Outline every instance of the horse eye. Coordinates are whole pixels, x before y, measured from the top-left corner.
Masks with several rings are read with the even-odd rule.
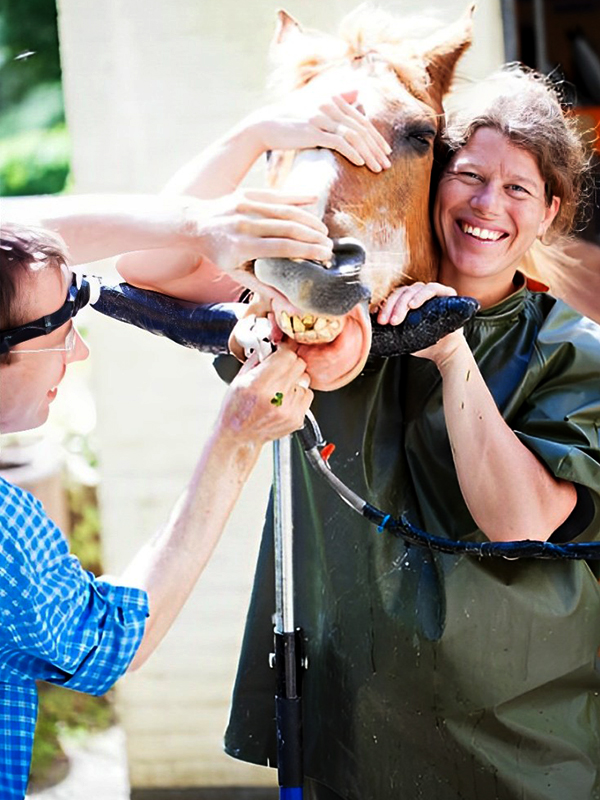
[[[424,130],[422,131],[412,131],[408,132],[407,137],[413,147],[418,151],[423,152],[430,149],[435,136],[435,132],[428,130]]]

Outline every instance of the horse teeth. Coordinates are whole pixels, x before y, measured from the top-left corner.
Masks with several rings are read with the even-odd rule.
[[[340,328],[340,320],[338,319],[332,319],[329,324],[331,329],[335,331],[339,330]]]
[[[313,325],[313,329],[316,331],[321,331],[327,327],[328,326],[328,322],[325,318],[321,317],[318,317],[315,321]]]
[[[296,315],[292,315],[291,321],[294,332],[299,333],[303,333],[305,330],[305,326],[301,318]]]
[[[310,314],[306,314],[302,319],[302,321],[306,328],[312,327],[314,324],[314,316]]]
[[[313,343],[317,341],[318,335],[314,330],[308,330],[301,334],[297,337],[297,341],[305,343]]]
[[[279,318],[279,325],[281,329],[284,333],[288,335],[292,335],[293,331],[289,315],[284,311],[282,311]]]

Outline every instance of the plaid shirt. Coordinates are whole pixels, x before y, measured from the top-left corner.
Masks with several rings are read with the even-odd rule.
[[[69,553],[67,541],[54,523],[47,517],[40,502],[31,495],[0,478],[0,799],[5,800],[22,800],[26,791],[37,710],[36,680],[43,680],[83,692],[99,695],[104,694],[127,669],[141,641],[148,612],[147,594],[142,590],[115,586],[99,580],[83,569],[77,559]]]

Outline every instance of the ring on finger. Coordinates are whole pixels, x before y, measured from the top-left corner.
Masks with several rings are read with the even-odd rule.
[[[274,406],[280,407],[282,405],[283,401],[284,394],[281,392],[276,392],[274,396],[271,398],[270,403]]]

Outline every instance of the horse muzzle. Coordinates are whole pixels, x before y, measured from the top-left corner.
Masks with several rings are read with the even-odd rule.
[[[279,258],[257,259],[254,266],[255,276],[263,283],[274,288],[288,299],[290,303],[304,315],[301,319],[308,317],[309,321],[315,317],[326,318],[344,316],[357,305],[370,299],[370,290],[360,281],[360,271],[365,262],[366,254],[364,248],[354,239],[346,238],[337,240],[334,244],[332,265],[326,265],[317,261]]]

